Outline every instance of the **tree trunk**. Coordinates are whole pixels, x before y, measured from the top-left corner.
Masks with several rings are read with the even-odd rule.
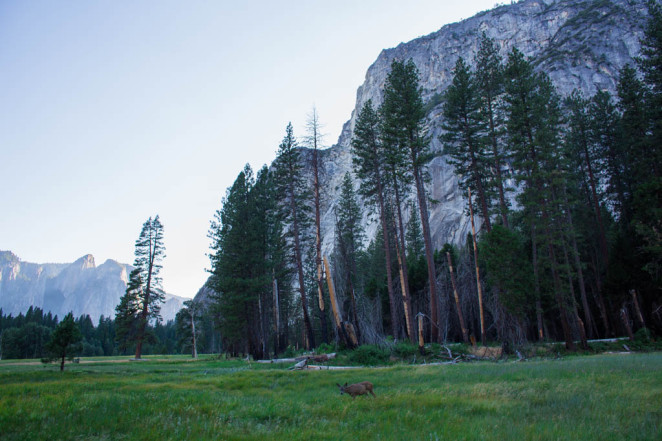
[[[327,257],[325,255],[323,259],[326,272],[327,281],[332,309],[337,332],[339,336],[345,343],[349,347],[353,347],[355,346],[348,336],[343,324],[342,314],[336,295],[332,277]]]
[[[308,308],[304,282],[303,266],[301,252],[300,242],[298,221],[296,205],[294,195],[293,183],[291,181],[290,186],[290,205],[293,221],[293,226],[295,261],[297,268],[300,295],[306,336],[306,350],[315,347],[315,341],[312,326],[308,312]]]
[[[429,215],[427,205],[427,197],[420,170],[416,165],[416,158],[414,158],[414,178],[416,186],[419,207],[425,246],[425,250],[428,273],[428,279],[430,290],[430,316],[433,328],[438,331],[431,331],[431,342],[440,342],[440,327],[438,322],[437,301],[436,276],[436,270],[433,255],[433,248],[429,223]]]
[[[192,358],[196,359],[198,358],[197,349],[197,344],[194,314],[192,308],[190,308],[191,313],[192,337]]]
[[[487,206],[487,200],[480,176],[478,176],[478,169],[479,167],[475,155],[474,149],[472,145],[469,145],[471,158],[471,166],[476,176],[476,183],[481,209],[483,215],[483,219],[488,233],[491,232],[491,223]]]
[[[469,343],[469,335],[464,320],[456,283],[455,274],[454,274],[451,256],[449,252],[446,252],[453,289],[453,291],[455,300],[456,308],[463,337],[463,341],[466,343]]]
[[[633,303],[635,311],[635,315],[637,318],[641,327],[645,329],[645,324],[643,315],[639,305],[638,298],[637,294],[635,289],[630,289],[630,293],[633,299]]]
[[[359,323],[355,293],[353,284],[350,280],[350,292],[352,309],[352,313],[353,323],[355,327],[356,335],[359,342],[361,341],[361,333]]]
[[[412,344],[415,339],[411,301],[411,297],[408,280],[408,268],[406,259],[404,238],[405,232],[402,217],[401,204],[399,190],[399,186],[397,180],[394,175],[395,204],[398,221],[396,228],[396,251],[399,269],[402,294],[407,334]]]
[[[532,260],[534,276],[534,286],[536,297],[536,302],[535,302],[538,337],[539,341],[543,341],[545,336],[542,317],[541,294],[541,290],[540,286],[538,262],[537,245],[536,225],[532,222],[531,229],[532,253]]]
[[[417,315],[418,321],[418,343],[419,351],[422,355],[424,352],[424,347],[423,326],[423,317],[422,313]]]
[[[576,300],[575,299],[574,282],[572,277],[570,261],[569,260],[567,248],[565,241],[562,241],[562,247],[564,255],[564,262],[568,279],[569,287],[571,296],[572,312],[575,319],[580,337],[580,342],[582,349],[588,350],[588,347],[585,325],[579,316]]]
[[[321,235],[320,196],[319,175],[318,171],[317,148],[317,135],[315,132],[314,137],[313,162],[313,184],[314,198],[315,218],[316,240],[316,258],[318,298],[320,313],[320,323],[322,335],[322,341],[328,344],[327,327],[325,305],[323,295],[323,280],[321,242],[322,242]]]
[[[398,321],[395,306],[395,296],[393,291],[393,287],[391,263],[390,244],[387,220],[386,217],[385,205],[380,177],[379,173],[377,173],[378,200],[379,204],[380,218],[384,240],[384,250],[386,263],[387,285],[387,290],[388,294],[391,320],[391,333],[393,338],[397,338]]]
[[[481,281],[480,280],[480,276],[478,260],[478,253],[473,211],[471,193],[471,188],[468,189],[470,213],[472,232],[476,278],[479,306],[481,337],[482,346],[486,344],[486,338],[485,325],[483,301]]]
[[[634,336],[627,311],[624,304],[620,311],[621,318],[622,320],[630,341],[634,341],[635,340]]]
[[[599,231],[600,239],[600,246],[604,261],[605,267],[608,267],[608,262],[609,258],[608,253],[607,243],[604,225],[601,213],[599,206],[599,202],[596,189],[596,184],[588,150],[588,146],[584,144],[583,149],[589,177],[589,184],[591,188],[593,206]]]
[[[272,272],[273,305],[274,317],[274,355],[275,357],[279,354],[280,319],[280,312],[279,303],[278,286],[277,279],[273,275],[274,272]]]
[[[490,138],[492,146],[492,150],[494,158],[494,165],[497,178],[497,185],[499,196],[500,208],[503,225],[509,229],[509,225],[507,217],[507,205],[505,199],[503,184],[503,180],[501,168],[501,163],[499,159],[498,148],[498,143],[495,126],[494,119],[493,101],[491,95],[488,98],[488,106]]]
[[[572,216],[570,210],[570,206],[567,198],[567,194],[564,187],[563,191],[566,210],[566,218],[568,225],[568,231],[571,241],[574,262],[577,273],[580,295],[586,324],[589,334],[592,334],[593,324],[593,320],[587,299],[586,291],[581,262],[577,244]]]

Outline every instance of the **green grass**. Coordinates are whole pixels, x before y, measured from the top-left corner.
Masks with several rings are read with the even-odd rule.
[[[0,440],[14,440],[225,439],[349,440],[354,439],[451,440],[662,440],[662,352],[631,355],[601,355],[529,362],[487,362],[437,366],[405,366],[345,371],[288,371],[285,366],[205,359],[193,362],[183,357],[172,357],[164,361],[152,358],[140,363],[119,363],[99,358],[97,362],[68,365],[63,374],[55,366],[17,365],[7,361],[0,363]],[[340,396],[335,383],[365,381],[373,381],[377,398]]]

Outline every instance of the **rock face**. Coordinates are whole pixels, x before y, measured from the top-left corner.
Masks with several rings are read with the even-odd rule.
[[[547,72],[562,96],[568,95],[576,88],[582,90],[587,97],[599,90],[615,91],[619,70],[638,56],[647,14],[644,0],[523,0],[516,3],[495,8],[458,23],[448,25],[434,33],[383,51],[369,68],[364,83],[358,88],[356,104],[350,119],[344,126],[337,144],[321,153],[323,186],[326,191],[323,219],[325,253],[332,251],[334,240],[334,209],[337,203],[344,174],[352,169],[350,143],[357,115],[365,102],[371,99],[375,107],[381,104],[383,87],[393,59],[406,60],[411,58],[419,69],[424,102],[428,102],[440,96],[451,82],[455,63],[460,56],[472,65],[481,32],[496,41],[505,60],[512,47],[516,47],[531,60],[537,70]],[[445,243],[462,243],[470,230],[469,219],[464,213],[466,202],[464,195],[460,193],[453,169],[441,154],[430,163],[429,170],[432,180],[428,186],[429,196],[438,202],[430,207],[430,223],[435,247],[441,247]],[[431,106],[428,119],[432,150],[439,152],[443,149],[438,137],[441,133],[441,103]],[[365,222],[368,238],[374,237],[376,223],[367,216]]]
[[[114,317],[115,308],[126,289],[129,273],[133,268],[129,265],[110,260],[97,267],[92,255],[87,255],[70,264],[39,264],[23,262],[15,255],[9,251],[0,251],[0,306],[5,314],[16,314],[27,311],[30,306],[39,307],[45,311],[49,311],[61,318],[71,310],[75,317],[88,313],[95,324],[101,316]],[[166,294],[166,300],[162,307],[161,314],[164,320],[172,320],[182,306],[184,298]]]

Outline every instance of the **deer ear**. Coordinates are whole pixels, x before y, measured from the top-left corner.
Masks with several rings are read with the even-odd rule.
[[[336,384],[339,388],[343,386],[339,386],[341,385],[337,383]]]
[[[348,384],[347,381],[344,385],[345,388]]]

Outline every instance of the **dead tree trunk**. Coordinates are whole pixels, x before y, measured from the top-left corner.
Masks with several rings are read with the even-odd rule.
[[[625,306],[624,304],[620,311],[621,318],[622,320],[627,333],[630,340],[633,341],[635,340],[631,325],[630,324],[630,320]]]
[[[470,187],[468,190],[470,212],[472,231],[473,246],[474,252],[475,269],[479,303],[480,324],[481,332],[481,341],[482,345],[486,345],[486,338],[485,325],[483,299],[478,260],[478,254],[473,211],[471,193]]]
[[[349,348],[357,346],[357,340],[354,332],[354,337],[352,340],[351,335],[353,332],[353,326],[348,323],[351,328],[349,335],[342,319],[342,315],[336,294],[330,269],[327,257],[324,255],[323,260],[326,273],[330,299],[336,327],[339,336]]]
[[[635,311],[635,315],[637,318],[641,327],[644,328],[645,326],[644,318],[638,302],[638,297],[635,289],[630,289],[630,293],[633,299],[633,303]]]
[[[469,334],[465,324],[460,301],[457,289],[457,285],[453,267],[451,255],[447,251],[447,257],[453,290],[456,307],[457,312],[464,342],[469,344]]]

